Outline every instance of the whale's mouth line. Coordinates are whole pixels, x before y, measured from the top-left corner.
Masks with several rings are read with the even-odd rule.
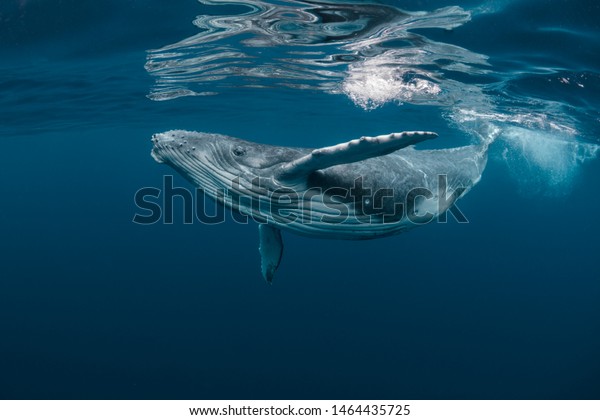
[[[151,157],[158,163],[165,163],[165,162],[162,157],[158,154],[154,148],[151,151]]]

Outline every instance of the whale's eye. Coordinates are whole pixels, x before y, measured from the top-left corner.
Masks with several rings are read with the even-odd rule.
[[[237,146],[233,148],[232,153],[236,156],[242,156],[246,154],[246,150],[242,147],[241,146]]]

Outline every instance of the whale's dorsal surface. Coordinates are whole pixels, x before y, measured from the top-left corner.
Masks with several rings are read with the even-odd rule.
[[[315,171],[342,164],[346,164],[388,154],[411,145],[430,139],[437,138],[437,134],[433,132],[417,131],[410,131],[372,137],[365,136],[332,146],[312,150],[311,152],[282,166],[276,177],[284,182],[304,178]]]
[[[262,275],[270,283],[280,263],[283,251],[282,230],[313,237],[340,239],[372,239],[396,234],[426,223],[444,213],[479,180],[486,164],[488,144],[475,144],[456,148],[419,150],[410,146],[438,136],[435,132],[414,131],[360,138],[331,146],[313,149],[276,146],[256,143],[218,134],[174,130],[153,135],[152,155],[157,162],[170,165],[218,203],[258,222]]]

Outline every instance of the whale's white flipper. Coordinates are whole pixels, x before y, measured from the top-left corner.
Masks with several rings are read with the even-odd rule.
[[[280,230],[267,224],[259,224],[259,240],[260,242],[259,249],[261,256],[261,268],[263,276],[267,282],[271,283],[275,272],[277,269],[280,263],[283,251],[283,244]]]
[[[415,131],[409,132],[394,133],[372,137],[363,137],[339,144],[314,150],[308,154],[283,165],[276,177],[282,181],[295,181],[302,178],[315,171],[337,165],[351,163],[378,156],[385,155],[414,144],[430,139],[437,138],[437,134],[433,132]]]

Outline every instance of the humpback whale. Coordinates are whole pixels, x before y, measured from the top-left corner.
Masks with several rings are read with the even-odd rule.
[[[294,148],[255,143],[219,134],[173,130],[152,136],[152,156],[157,162],[169,165],[218,203],[258,222],[262,275],[270,284],[280,263],[283,250],[281,230],[319,238],[348,239],[370,239],[396,234],[426,223],[443,214],[479,181],[486,164],[488,145],[484,143],[445,149],[418,149],[414,147],[417,143],[438,137],[436,133],[424,131],[401,132],[371,137],[367,136],[324,148]]]

